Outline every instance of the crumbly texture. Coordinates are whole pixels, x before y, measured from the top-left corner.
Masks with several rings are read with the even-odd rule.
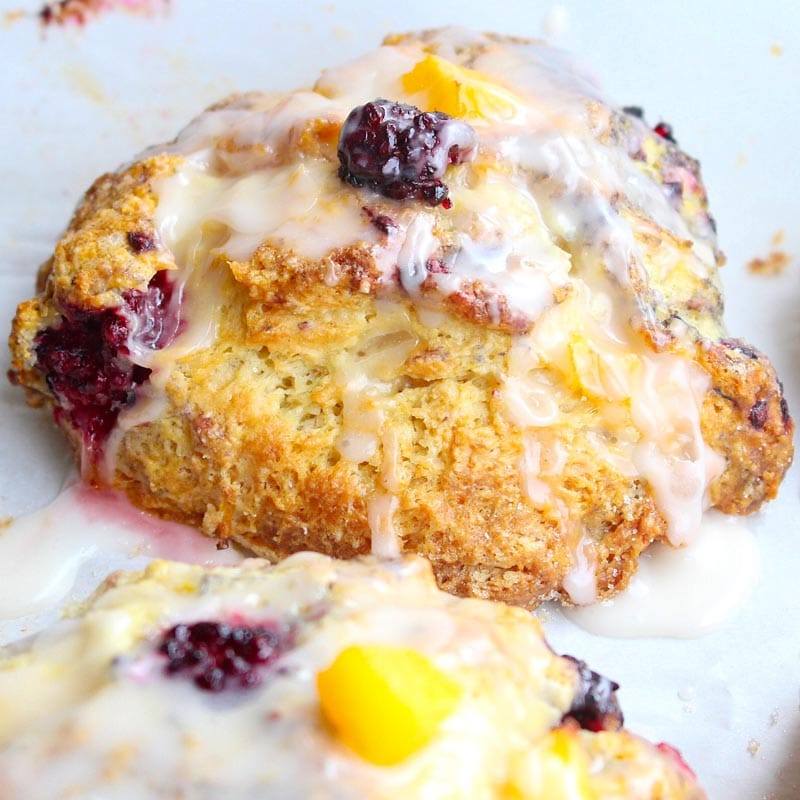
[[[382,493],[395,499],[390,523],[400,551],[428,557],[441,587],[457,594],[498,599],[530,607],[555,596],[570,599],[564,585],[583,549],[591,551],[597,599],[625,588],[643,549],[668,536],[668,524],[650,482],[614,458],[622,444],[632,449],[641,438],[624,401],[607,402],[562,363],[544,363],[535,375],[557,405],[557,422],[527,430],[509,416],[504,389],[520,337],[537,332],[537,325],[504,296],[498,300],[481,280],[466,284],[443,299],[435,325],[419,309],[435,297],[434,275],[420,285],[417,297],[386,290],[386,276],[370,243],[340,243],[320,258],[309,258],[281,241],[266,239],[248,259],[214,256],[210,266],[220,277],[218,328],[214,341],[177,359],[170,372],[159,413],[121,436],[110,473],[85,460],[84,471],[91,480],[123,489],[136,505],[156,514],[196,526],[223,543],[232,539],[273,560],[307,548],[344,558],[369,553],[375,533],[370,524],[370,501]],[[775,371],[762,354],[723,333],[716,268],[703,278],[692,242],[678,238],[630,204],[611,198],[647,258],[630,266],[620,290],[632,342],[646,357],[670,354],[700,366],[710,380],[701,413],[702,437],[726,463],[708,491],[712,505],[728,513],[749,514],[773,497],[792,458],[792,424]],[[185,167],[181,155],[160,153],[99,179],[87,194],[41,275],[40,294],[19,307],[11,336],[11,380],[24,386],[31,405],[58,406],[37,363],[35,340],[40,331],[57,324],[65,308],[98,309],[119,306],[125,290],[144,291],[155,272],[179,266],[156,232],[157,184]],[[689,231],[721,261],[696,162],[622,113],[595,102],[589,106],[601,145],[620,146],[657,187],[683,180],[678,210]],[[337,124],[323,117],[296,134],[287,153],[232,140],[217,142],[227,175],[244,156],[321,166],[335,176]],[[357,194],[360,190],[345,186],[346,201],[365,208],[379,242],[390,242],[395,219],[415,203]],[[558,462],[544,501],[533,500],[520,467],[533,429],[544,460]],[[380,415],[375,448],[358,459],[343,457],[341,439],[372,413]],[[462,192],[493,166],[480,162],[450,168],[455,209]],[[446,208],[427,209],[445,249],[461,235]],[[379,387],[348,410],[346,375],[358,373]],[[448,57],[467,67],[498,38],[457,47]],[[263,101],[256,94],[234,97],[216,110],[248,109]],[[56,418],[80,453],[82,435],[62,412]],[[567,308],[576,295],[570,286],[554,290],[553,307]],[[570,250],[573,271],[593,273],[583,250]],[[152,236],[157,246],[135,253],[130,233]],[[435,52],[436,34],[423,34],[420,40]],[[571,244],[553,235],[567,252]]]
[[[339,562],[316,554],[299,554],[274,567],[252,559],[237,567],[212,569],[161,561],[138,573],[113,575],[86,606],[38,637],[0,652],[0,798],[6,800],[163,798],[278,798],[282,800],[425,797],[434,800],[486,800],[550,798],[641,800],[700,800],[706,796],[676,750],[653,745],[621,728],[619,714],[581,729],[586,692],[602,678],[549,649],[536,619],[516,607],[452,597],[438,590],[425,560]],[[324,716],[337,708],[337,698],[325,694],[316,678],[352,648],[361,653],[387,647],[396,660],[376,667],[395,692],[385,699],[384,716],[370,719],[375,737],[392,737],[385,716],[414,705],[416,693],[425,691],[434,705],[445,686],[453,699],[432,726],[430,738],[387,767],[348,747]],[[183,665],[201,661],[203,648],[221,655],[221,634],[230,642],[233,631],[271,631],[269,650],[255,660],[244,644],[237,650],[251,661],[251,678],[243,687],[229,681],[213,693],[176,662],[186,650],[174,644],[177,630],[191,631],[200,654]],[[339,671],[338,680],[359,678]]]

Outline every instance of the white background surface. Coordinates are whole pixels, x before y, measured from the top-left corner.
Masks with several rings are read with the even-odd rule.
[[[542,35],[546,18],[558,7],[564,28],[554,41],[580,55],[602,78],[609,96],[621,104],[642,104],[650,121],[669,120],[683,149],[700,158],[728,264],[724,271],[729,329],[768,352],[785,382],[790,409],[800,416],[800,328],[797,311],[800,295],[800,7],[787,0],[763,0],[757,4],[718,2],[522,2],[490,3],[411,0],[392,5],[366,2],[303,3],[173,0],[168,11],[148,18],[110,12],[82,29],[41,29],[32,16],[14,20],[1,15],[20,9],[34,12],[40,4],[0,0],[0,318],[10,321],[16,303],[31,294],[35,268],[48,254],[81,194],[98,174],[116,167],[146,145],[169,138],[203,106],[236,89],[290,89],[312,83],[321,69],[373,48],[385,32],[453,23],[527,36]],[[800,518],[799,470],[790,471],[779,499],[752,521],[762,547],[763,575],[752,599],[725,630],[699,640],[611,640],[591,636],[558,619],[551,620],[550,639],[557,650],[573,652],[622,684],[621,698],[631,729],[680,747],[712,797],[727,800],[798,800],[800,793],[800,567],[797,538]],[[36,509],[54,496],[69,459],[48,418],[25,408],[20,391],[0,385],[0,517]],[[745,262],[769,252],[772,235],[786,232],[780,248],[794,257],[783,276],[768,278],[749,275]],[[2,351],[0,365],[6,371],[9,357]]]

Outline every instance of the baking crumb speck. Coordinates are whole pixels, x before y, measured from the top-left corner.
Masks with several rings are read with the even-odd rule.
[[[774,276],[781,275],[791,260],[788,254],[780,250],[773,250],[764,258],[755,258],[750,260],[747,264],[747,269],[751,274],[765,276]]]
[[[3,16],[3,27],[9,27],[13,24],[25,18],[28,14],[24,10],[18,9],[5,12]]]
[[[169,0],[58,0],[58,2],[48,2],[43,4],[37,14],[40,22],[45,28],[53,25],[82,27],[88,22],[102,13],[113,10],[123,10],[128,12],[150,14],[157,8],[168,6]]]

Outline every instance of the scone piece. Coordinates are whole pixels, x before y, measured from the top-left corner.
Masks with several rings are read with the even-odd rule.
[[[273,798],[283,800],[331,799],[524,800],[686,800],[706,796],[676,752],[663,745],[656,747],[623,730],[614,684],[575,660],[555,655],[543,639],[538,621],[519,608],[456,597],[437,590],[429,565],[419,557],[383,563],[370,559],[343,563],[318,554],[298,554],[275,566],[253,559],[239,567],[210,569],[169,562],[155,562],[143,572],[112,576],[85,609],[23,646],[0,652],[0,799],[19,800],[150,798],[196,800]]]
[[[40,295],[19,307],[12,334],[12,380],[24,385],[31,403],[48,405],[76,448],[88,479],[125,490],[138,506],[239,542],[272,559],[309,548],[335,555],[421,553],[430,560],[441,587],[530,606],[553,596],[584,604],[624,589],[643,549],[655,541],[690,542],[706,506],[748,514],[774,495],[792,456],[792,423],[775,372],[763,354],[724,334],[718,268],[722,263],[697,164],[635,110],[605,104],[596,86],[546,44],[450,29],[392,38],[376,52],[323,74],[312,91],[234,96],[203,113],[171,143],[153,148],[118,173],[103,176],[91,187],[41,276]]]

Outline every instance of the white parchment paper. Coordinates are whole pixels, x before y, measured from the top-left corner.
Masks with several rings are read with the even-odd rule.
[[[34,18],[39,3],[1,0],[0,5],[0,316],[7,328],[17,302],[31,294],[36,266],[47,257],[81,194],[97,175],[118,165],[149,144],[168,139],[203,106],[236,89],[287,89],[310,84],[321,69],[375,47],[385,32],[452,24],[529,36],[549,33],[602,76],[608,95],[623,105],[643,105],[650,120],[668,119],[682,147],[700,159],[728,264],[724,271],[729,329],[769,353],[785,383],[790,409],[800,415],[800,325],[797,311],[800,293],[800,6],[781,0],[764,0],[756,5],[724,2],[530,2],[491,3],[415,0],[389,4],[359,0],[301,4],[236,0],[175,0],[153,17],[108,12],[82,29],[41,29]],[[623,685],[620,695],[630,728],[657,741],[666,740],[681,749],[712,797],[727,800],[800,799],[800,575],[798,469],[788,474],[780,498],[751,521],[761,544],[764,572],[752,599],[725,630],[697,640],[617,640],[590,636],[552,613],[548,625],[554,648],[578,655]],[[46,416],[25,408],[21,392],[0,381],[0,516],[17,515],[44,505],[56,494],[70,458]],[[744,265],[776,247],[793,257],[782,276],[753,277]],[[0,367],[8,369],[8,354],[0,349]]]

